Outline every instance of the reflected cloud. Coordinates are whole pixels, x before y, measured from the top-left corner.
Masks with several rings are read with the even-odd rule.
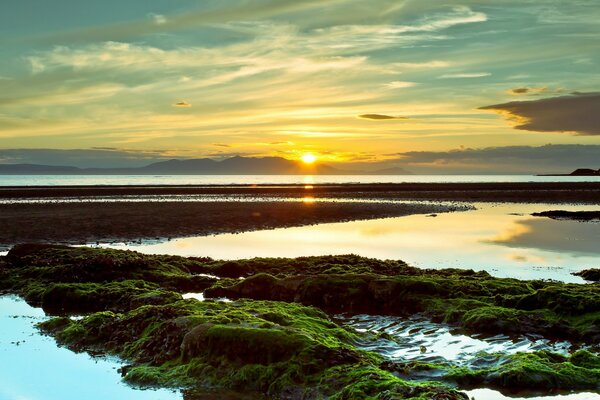
[[[515,248],[534,248],[546,251],[562,253],[568,253],[574,256],[595,255],[600,254],[600,224],[588,223],[583,223],[575,221],[564,221],[527,219],[517,221],[509,229],[492,239],[483,242]]]
[[[519,253],[510,253],[506,255],[506,259],[512,261],[525,264],[544,264],[548,261],[542,257],[529,254]]]

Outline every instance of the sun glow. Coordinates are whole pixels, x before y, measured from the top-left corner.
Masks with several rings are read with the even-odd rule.
[[[317,159],[317,158],[314,154],[310,153],[305,153],[301,158],[302,162],[307,163],[305,164],[310,164],[314,163]]]

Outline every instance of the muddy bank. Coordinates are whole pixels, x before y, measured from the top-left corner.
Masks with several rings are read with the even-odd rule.
[[[261,196],[300,197],[308,196],[339,198],[416,200],[482,202],[557,203],[575,203],[600,204],[600,182],[529,182],[525,183],[410,183],[388,184],[365,184],[247,185],[165,186],[73,186],[29,187],[0,187],[0,199],[49,198],[69,198],[99,196],[145,196],[208,195],[257,197]]]
[[[572,273],[572,275],[579,276],[583,278],[584,280],[594,282],[600,282],[600,269],[596,268],[592,268],[590,269],[586,269],[578,272]]]
[[[600,211],[575,211],[555,210],[546,211],[537,213],[533,213],[532,216],[541,217],[545,217],[553,219],[562,220],[589,221],[600,221]]]
[[[307,225],[321,223],[403,216],[414,214],[425,214],[464,210],[464,206],[424,204],[376,203],[268,202],[193,202],[189,203],[163,202],[119,203],[61,203],[39,204],[0,204],[0,250],[5,250],[17,243],[36,241],[54,242],[73,244],[151,240],[188,236],[196,236]]]
[[[241,260],[236,262],[169,256],[149,256],[129,251],[41,245],[24,245],[13,248],[8,256],[0,258],[0,292],[20,295],[29,303],[59,316],[41,324],[42,329],[73,350],[116,354],[128,362],[120,371],[132,384],[197,390],[208,387],[255,392],[279,399],[360,398],[387,399],[467,399],[452,386],[491,386],[507,389],[600,389],[600,359],[597,346],[600,341],[600,286],[494,278],[485,273],[462,270],[421,270],[399,261],[387,261],[354,256],[334,256]],[[422,362],[391,360],[364,349],[364,342],[395,339],[387,333],[359,332],[331,317],[330,312],[391,314],[409,317],[418,313],[473,333],[534,334],[544,338],[563,337],[589,349],[561,355],[544,350],[509,354],[478,352],[468,366],[433,360]],[[182,296],[188,291],[203,291],[207,298],[204,302]],[[238,300],[226,302],[210,298],[224,295]],[[70,318],[71,313],[84,314],[82,318]]]

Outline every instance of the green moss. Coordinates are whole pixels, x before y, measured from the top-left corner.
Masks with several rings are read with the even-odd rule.
[[[586,350],[578,350],[569,357],[569,362],[578,367],[600,370],[600,356],[592,353]]]
[[[167,304],[181,299],[181,295],[177,293],[160,289],[157,284],[141,281],[130,281],[124,281],[104,283],[64,283],[30,284],[25,287],[22,294],[29,303],[41,307],[47,312],[56,314],[90,312],[104,310],[122,311],[138,307],[145,304]]]
[[[461,273],[455,270],[427,271],[428,275],[409,275],[385,276],[370,274],[322,274],[302,276],[277,276],[257,274],[243,280],[212,287],[205,291],[205,297],[249,298],[265,300],[296,301],[332,312],[408,315],[422,313],[435,320],[448,322],[473,331],[514,334],[523,333],[536,333],[552,338],[562,338],[593,342],[600,340],[599,322],[600,318],[600,288],[596,285],[582,285],[495,278],[483,274]]]
[[[127,382],[144,385],[178,387],[199,385],[251,390],[277,396],[291,390],[304,393],[323,393],[340,398],[382,389],[401,398],[405,396],[404,388],[412,386],[378,368],[380,357],[355,349],[353,344],[358,338],[356,334],[341,328],[329,319],[322,311],[297,304],[266,301],[239,301],[230,303],[184,300],[166,305],[147,305],[123,314],[105,312],[92,314],[78,321],[59,320],[44,323],[62,343],[78,350],[103,348],[130,360],[135,365],[126,372]],[[356,381],[356,366],[361,366],[370,372]],[[224,317],[239,322],[225,324],[221,323]],[[354,382],[352,390],[347,388],[349,382]],[[390,384],[382,383],[391,379]]]
[[[581,349],[568,358],[560,355],[544,351],[529,353],[520,353],[509,355],[497,354],[480,356],[485,359],[485,364],[493,366],[479,369],[470,369],[465,367],[452,369],[446,377],[461,383],[490,385],[513,389],[518,388],[547,390],[552,389],[600,389],[600,371],[598,367],[600,360],[598,356]],[[477,364],[477,359],[472,364]]]
[[[145,255],[131,251],[124,251],[109,249],[95,249],[84,247],[71,247],[56,245],[34,244],[24,244],[13,247],[9,252],[6,258],[11,270],[11,278],[10,283],[20,287],[20,283],[31,279],[38,283],[46,282],[63,283],[88,283],[95,282],[99,283],[126,280],[142,280],[148,282],[160,283],[162,287],[173,290],[200,291],[212,285],[216,279],[202,276],[196,276],[191,272],[205,269],[202,261],[172,256],[159,256]]]
[[[55,318],[41,324],[41,328],[75,350],[103,351],[123,357],[133,364],[126,372],[127,381],[143,385],[178,387],[214,387],[256,391],[273,397],[294,398],[374,399],[417,398],[463,399],[463,395],[440,384],[407,382],[398,377],[423,372],[423,376],[463,383],[532,388],[589,388],[599,381],[598,355],[582,350],[567,358],[543,352],[512,355],[480,355],[481,363],[459,368],[446,363],[408,363],[392,366],[374,354],[358,350],[354,343],[369,338],[335,324],[325,312],[407,315],[418,313],[477,332],[531,333],[597,343],[600,339],[600,286],[493,278],[488,273],[460,270],[418,270],[398,261],[382,261],[353,256],[306,257],[295,259],[258,259],[229,262],[165,256],[147,256],[133,252],[41,245],[25,245],[14,248],[0,266],[0,290],[20,294],[30,302],[56,314],[87,313],[84,319]],[[233,302],[182,300],[181,292],[205,290],[205,296],[239,299]],[[199,273],[221,275],[221,280],[193,275]]]

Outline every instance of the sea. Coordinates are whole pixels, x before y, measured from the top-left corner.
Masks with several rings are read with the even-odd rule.
[[[0,175],[0,186],[63,186],[130,185],[220,185],[253,184],[337,184],[363,183],[367,184],[380,183],[464,183],[507,182],[600,182],[600,176],[548,176],[526,175]]]

